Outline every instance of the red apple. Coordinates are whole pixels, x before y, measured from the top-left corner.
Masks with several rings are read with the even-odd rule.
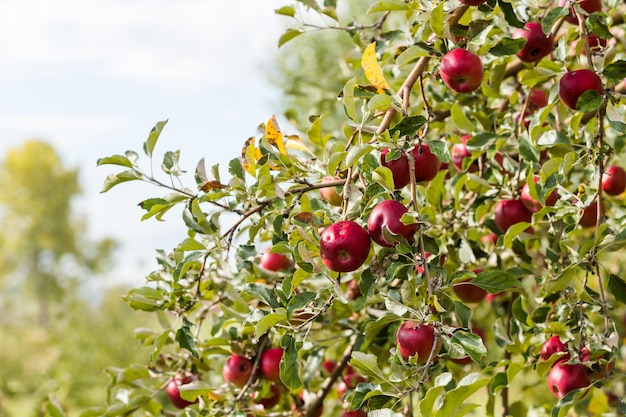
[[[456,283],[451,288],[461,301],[468,303],[477,303],[483,300],[487,295],[487,291],[473,284],[471,284],[469,279]]]
[[[367,413],[365,411],[359,409],[350,411],[346,410],[345,409],[341,415],[341,417],[367,417]]]
[[[347,220],[348,221],[340,221],[329,226],[321,233],[320,240],[320,255],[324,264],[331,270],[337,272],[349,272],[358,269],[365,261],[368,257],[371,245],[371,241],[367,231],[356,222]]]
[[[440,74],[442,79],[447,86],[454,91],[460,93],[469,93],[478,89],[482,83],[484,72],[483,64],[478,56],[471,52],[464,49],[454,49],[443,56],[440,66]]]
[[[526,222],[530,223],[532,215],[530,211],[524,205],[521,200],[503,200],[496,203],[494,218],[496,224],[499,230],[503,233],[507,231],[509,227],[520,222]]]
[[[589,227],[594,227],[596,224],[598,212],[598,208],[597,201],[595,201],[582,210],[582,214],[579,221],[579,225],[586,228]]]
[[[522,202],[527,209],[532,213],[536,213],[543,207],[542,203],[535,199],[531,196],[528,184],[526,183],[522,188],[520,197]],[[558,200],[558,194],[553,190],[546,198],[546,206],[554,206]],[[539,179],[538,177],[534,177],[535,184]]]
[[[284,352],[283,348],[271,348],[262,352],[260,362],[260,371],[262,376],[266,379],[275,382],[281,382],[280,375],[280,362],[282,358]]]
[[[429,145],[424,143],[425,144],[418,144],[413,148],[412,153],[414,160],[414,164],[415,178],[416,182],[429,181],[435,177],[439,171],[441,163],[435,154],[431,153]]]
[[[191,376],[185,376],[181,378],[180,376],[176,376],[175,378],[170,381],[166,388],[166,392],[173,405],[178,408],[181,409],[193,404],[198,403],[198,398],[193,402],[183,399],[180,395],[180,391],[179,387],[188,384],[194,380]]]
[[[599,76],[594,71],[587,69],[581,69],[566,72],[561,78],[559,82],[559,96],[562,102],[568,107],[575,110],[577,107],[578,100],[582,94],[593,89],[601,95],[605,94],[603,84]]]
[[[424,271],[424,264],[427,263],[429,258],[430,258],[431,254],[430,252],[425,251],[424,253],[425,257],[426,258],[422,259],[419,253],[416,257],[415,270],[421,275]]]
[[[452,149],[451,154],[452,163],[458,171],[463,171],[463,161],[467,158],[471,158],[471,153],[466,145],[467,141],[471,138],[470,135],[465,135],[459,139],[461,139],[461,143],[457,143],[453,145]],[[478,166],[477,161],[475,161],[467,168],[468,172],[475,172],[478,170]]]
[[[348,390],[356,388],[357,385],[362,382],[366,382],[366,378],[361,375],[354,373],[348,374],[338,382],[337,386],[337,390],[340,400],[345,394]]]
[[[335,186],[331,187],[320,188],[320,192],[322,199],[328,202],[332,205],[337,206],[341,206],[343,199]],[[321,183],[327,183],[336,181],[341,180],[339,177],[327,176],[322,179]]]
[[[291,260],[285,255],[281,253],[270,253],[271,248],[266,248],[260,260],[260,266],[265,269],[271,271],[275,272],[283,270],[290,270],[293,264]]]
[[[568,364],[564,361],[560,361],[553,366],[548,375],[548,385],[550,390],[559,400],[570,392],[574,390],[587,387],[592,383],[588,372],[588,368],[581,364]]]
[[[473,6],[477,6],[482,4],[486,2],[488,0],[460,0],[460,2],[466,5]]]
[[[255,402],[262,405],[266,409],[272,408],[276,406],[280,402],[282,391],[279,385],[275,383],[270,383],[270,393],[265,397],[259,399],[259,392],[255,391],[252,397]]]
[[[254,365],[252,361],[245,357],[240,355],[231,355],[224,365],[223,370],[223,375],[226,380],[236,386],[241,388],[245,386],[249,379],[252,373]]]
[[[597,37],[597,36],[591,33],[587,35],[587,43],[591,52],[595,52],[600,51],[605,48],[606,48],[607,44],[607,39]],[[584,47],[581,52],[584,54],[586,53]]]
[[[400,354],[406,360],[413,356],[418,355],[417,363],[422,365],[426,363],[433,349],[435,338],[435,332],[433,324],[420,324],[414,321],[407,321],[402,324],[398,330],[396,336],[396,340]],[[434,349],[433,358],[436,358],[441,346],[441,340]]]
[[[336,361],[328,359],[329,360],[326,360],[322,363],[322,367],[325,369],[328,374],[332,374],[332,373],[336,367]]]
[[[617,196],[626,190],[626,171],[621,167],[616,165],[612,165],[607,168],[604,173],[602,179],[602,190],[606,193],[613,196]]]
[[[554,354],[560,352],[568,352],[568,344],[561,342],[561,341],[559,336],[552,336],[546,341],[542,347],[540,354],[541,359],[546,360],[550,358]],[[562,359],[568,360],[570,355],[565,355]]]
[[[538,88],[532,88],[528,94],[529,100],[529,105],[538,108],[542,108],[547,106],[548,102],[548,96],[545,90]]]
[[[418,229],[418,224],[414,224],[404,225],[400,220],[403,214],[407,213],[408,209],[401,203],[395,200],[384,200],[376,205],[372,210],[368,219],[368,231],[371,239],[380,245],[386,247],[393,247],[398,242],[386,240],[384,231],[385,227],[389,233],[396,235],[400,235],[410,241]]]
[[[386,161],[386,157],[389,152],[389,148],[385,148],[381,150],[381,165],[386,167],[391,170],[394,183],[395,189],[400,189],[406,186],[410,181],[410,177],[408,159],[404,154],[397,159],[389,161]]]
[[[554,45],[552,37],[544,34],[540,22],[527,22],[523,28],[519,28],[514,31],[512,37],[515,39],[523,38],[528,39],[519,52],[517,52],[517,56],[522,62],[535,63],[551,53]]]
[[[581,0],[576,2],[579,7],[583,10],[589,14],[594,12],[598,12],[602,10],[602,0]],[[566,21],[574,25],[578,25],[578,19],[574,10],[573,7],[570,10],[570,14],[566,17]],[[568,7],[569,0],[559,0],[559,7]]]

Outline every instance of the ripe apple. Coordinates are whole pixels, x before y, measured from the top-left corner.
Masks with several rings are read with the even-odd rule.
[[[396,335],[396,340],[400,354],[406,360],[413,356],[418,355],[417,364],[426,364],[434,345],[435,337],[434,325],[430,324],[420,324],[414,321],[406,321],[399,328]],[[435,349],[433,359],[436,358],[441,346],[440,339]]]
[[[482,4],[486,2],[488,0],[460,0],[461,3],[466,5],[473,6],[477,6]]]
[[[400,220],[403,214],[407,213],[408,209],[401,203],[395,200],[384,200],[376,205],[372,210],[369,216],[367,225],[369,234],[372,240],[384,247],[393,247],[398,242],[394,241],[387,241],[383,231],[386,227],[389,233],[396,235],[400,235],[410,241],[419,228],[418,224],[413,224],[405,225]]]
[[[468,303],[477,303],[483,300],[487,295],[487,291],[473,284],[471,284],[469,279],[456,283],[451,288],[461,301]]]
[[[604,94],[604,86],[599,76],[594,71],[587,69],[580,69],[578,70],[568,71],[562,76],[559,82],[559,96],[562,102],[568,107],[575,110],[577,105],[578,100],[582,94],[592,89],[602,95]]]
[[[568,345],[560,340],[560,336],[552,336],[547,340],[542,347],[540,354],[541,359],[546,360],[550,358],[553,354],[561,352],[568,352]],[[568,360],[570,355],[565,355],[562,359]]]
[[[452,149],[451,154],[452,163],[458,171],[463,171],[463,161],[467,158],[471,158],[471,153],[468,148],[466,144],[472,136],[469,135],[465,135],[460,138],[461,143],[457,143],[453,145]],[[478,166],[477,161],[474,161],[467,169],[468,172],[475,172],[478,170]]]
[[[591,358],[591,352],[586,346],[581,349],[580,358],[582,362],[594,362],[590,365],[592,366],[589,370],[589,377],[593,380],[603,379],[609,377],[614,368],[615,364],[614,360],[609,361],[610,355],[608,352],[600,357]]]
[[[582,1],[577,1],[577,5],[583,10],[589,14],[603,10],[602,9],[602,0],[580,0]],[[574,10],[572,6],[570,9],[570,14],[565,17],[566,21],[574,25],[578,25],[578,19]],[[567,7],[570,0],[559,0],[559,7]]]
[[[579,221],[579,225],[583,227],[594,227],[596,224],[598,212],[598,205],[596,200],[594,202],[582,210],[582,214]]]
[[[532,88],[528,94],[529,98],[529,105],[533,106],[537,108],[542,108],[548,106],[548,96],[545,90],[538,88]]]
[[[528,184],[526,183],[522,188],[520,197],[522,202],[527,209],[532,213],[536,213],[543,207],[542,203],[535,199],[531,196]],[[545,199],[546,206],[554,206],[558,200],[558,195],[554,189]],[[539,179],[538,177],[534,177],[535,184]]]
[[[514,31],[512,37],[515,39],[523,38],[528,39],[519,52],[517,52],[517,56],[522,62],[535,63],[539,61],[544,57],[551,53],[554,45],[552,37],[545,35],[539,22],[527,22],[523,28],[519,28]]]
[[[346,410],[345,409],[341,415],[341,417],[367,417],[367,413],[364,411],[360,409],[355,410],[350,411]]]
[[[328,202],[332,205],[337,206],[341,206],[343,199],[339,192],[338,193],[337,187],[333,186],[333,187],[320,188],[320,192],[322,199]],[[341,180],[339,177],[327,176],[322,179],[321,183],[326,183]]]
[[[266,409],[272,408],[276,406],[280,402],[282,391],[279,385],[280,384],[272,383],[270,385],[270,394],[267,396],[262,398],[258,398],[260,392],[255,391],[252,397],[255,402],[262,405]]]
[[[327,360],[326,360],[322,363],[322,367],[325,369],[328,374],[332,374],[332,373],[336,367],[336,361],[329,359]]]
[[[176,377],[172,379],[166,387],[166,392],[172,404],[177,408],[182,409],[188,406],[193,404],[198,403],[198,399],[192,402],[186,400],[181,397],[179,388],[180,386],[188,384],[194,380],[191,376],[185,376],[181,378],[180,376],[176,376]]]
[[[503,200],[496,203],[494,218],[496,224],[499,230],[503,233],[507,231],[509,227],[520,222],[531,222],[532,213],[524,206],[521,200]]]
[[[347,375],[339,381],[337,385],[337,390],[339,398],[343,398],[343,397],[348,390],[356,388],[358,384],[362,382],[366,382],[366,378],[359,374],[353,373]]]
[[[244,387],[248,381],[252,373],[254,365],[252,361],[245,357],[240,355],[231,355],[224,365],[223,370],[223,376],[227,381],[240,388]]]
[[[279,348],[271,348],[266,350],[262,352],[260,362],[260,371],[262,376],[266,379],[275,382],[281,382],[280,375],[280,362],[282,358],[284,352],[283,348],[277,347]]]
[[[588,372],[588,368],[581,364],[568,364],[564,361],[560,361],[553,366],[548,375],[548,385],[550,390],[559,400],[570,392],[574,390],[587,387],[592,383]]]
[[[433,179],[437,174],[439,172],[441,163],[435,154],[431,153],[429,145],[425,143],[417,145],[413,148],[412,153],[414,160],[414,164],[415,178],[416,182],[429,181]]]
[[[427,263],[429,258],[430,258],[431,254],[430,252],[425,251],[424,253],[425,257],[426,258],[422,259],[419,253],[416,257],[415,270],[421,275],[424,271],[424,264]]]
[[[440,74],[442,79],[447,86],[454,91],[460,93],[469,93],[478,89],[482,83],[484,72],[483,64],[478,56],[468,50],[462,49],[454,49],[445,54],[441,60],[440,69]]]
[[[386,156],[389,152],[389,148],[385,148],[381,150],[381,165],[386,167],[391,170],[394,183],[395,189],[400,189],[406,186],[410,181],[409,165],[407,157],[403,154],[400,158],[390,161],[386,161]]]
[[[626,190],[626,171],[621,167],[617,165],[612,165],[607,168],[604,173],[602,179],[602,190],[606,193],[610,195],[615,196],[620,194]]]
[[[337,272],[349,272],[358,269],[365,261],[368,257],[371,245],[371,241],[367,231],[354,221],[347,220],[345,221],[340,221],[329,226],[321,233],[320,240],[320,255],[324,264],[331,270]]]
[[[260,260],[260,266],[264,269],[275,272],[283,270],[290,270],[293,264],[291,260],[285,255],[281,253],[270,253],[271,248],[266,248]]]

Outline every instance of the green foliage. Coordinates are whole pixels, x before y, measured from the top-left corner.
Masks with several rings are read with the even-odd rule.
[[[608,196],[600,186],[606,166],[622,161],[624,102],[619,81],[626,50],[614,40],[608,49],[582,55],[585,33],[605,34],[620,26],[623,6],[616,3],[579,26],[568,26],[564,19],[569,9],[492,0],[478,7],[459,6],[456,2],[381,1],[351,9],[353,5],[301,0],[276,11],[295,23],[281,39],[286,115],[300,134],[282,134],[275,116],[259,126],[228,165],[229,179],[216,167],[207,175],[203,159],[196,168],[194,185],[183,185],[183,169],[178,166],[179,152],[166,151],[161,169],[166,181],[153,174],[155,143],[165,124],[159,121],[144,145],[147,162],[132,151],[98,160],[99,165],[114,164],[123,169],[106,180],[104,190],[133,179],[160,186],[166,194],[143,201],[144,219],[164,216],[174,205],[182,206],[181,244],[170,253],[158,252],[157,267],[143,287],[128,292],[129,306],[159,315],[172,314],[178,318],[144,342],[155,346],[145,366],[124,369],[113,375],[107,404],[84,415],[160,415],[155,400],[174,376],[192,375],[202,381],[202,389],[192,384],[185,398],[199,400],[177,415],[261,415],[265,413],[252,398],[268,393],[268,380],[256,377],[262,352],[270,346],[285,349],[279,367],[284,393],[275,411],[312,416],[321,404],[327,416],[359,408],[373,416],[552,415],[602,415],[622,405],[609,404],[610,394],[624,395],[623,366],[624,269],[620,261],[625,244],[626,211],[619,196]],[[323,264],[319,238],[325,227],[344,219],[365,225],[375,205],[392,198],[409,208],[400,223],[420,225],[414,236],[395,236],[384,227],[381,234],[396,244],[388,248],[373,244],[364,265],[351,272],[333,272]],[[541,359],[542,344],[553,334],[568,342],[569,362],[585,364],[594,381],[587,395],[577,390],[558,400],[549,392],[546,377],[557,358]],[[467,48],[479,56],[486,74],[476,92],[459,94],[447,88],[438,75],[442,55],[455,48]],[[555,35],[555,51],[535,65],[520,63],[515,54],[522,44],[512,38],[527,17],[543,17],[543,31]],[[558,82],[567,69],[593,67],[608,90],[581,94],[576,111],[560,103]],[[396,331],[407,320],[431,324],[434,333],[428,357],[403,357],[397,349]],[[536,206],[506,229],[496,215],[503,200],[520,200],[525,182]],[[231,353],[253,360],[253,372],[244,387],[235,387],[222,379],[221,368]],[[430,181],[416,182],[413,148],[427,142],[443,167]],[[263,267],[260,259],[266,247],[293,260],[293,268],[276,272]],[[390,162],[408,158],[410,184],[396,191]],[[361,377],[339,399],[335,390],[348,363]],[[332,206],[317,190],[343,185],[342,206]],[[462,282],[490,294],[488,301],[465,298],[457,286]],[[530,100],[535,88],[545,91],[547,104]],[[466,143],[465,159],[458,170],[458,145]],[[337,362],[331,373],[319,369],[326,359]],[[320,181],[329,174],[342,179],[329,185]],[[586,209],[599,202],[599,214],[585,215]]]

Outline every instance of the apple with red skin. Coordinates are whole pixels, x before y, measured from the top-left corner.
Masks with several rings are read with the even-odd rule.
[[[577,1],[577,5],[583,10],[589,14],[594,12],[598,12],[602,10],[602,0],[580,0],[582,1]],[[576,14],[573,8],[570,8],[570,13],[565,18],[566,21],[574,25],[578,25],[578,19]],[[569,0],[559,0],[559,7],[568,7]]]
[[[552,37],[545,35],[542,29],[541,23],[537,22],[527,22],[523,28],[519,28],[514,31],[512,36],[514,40],[524,38],[527,40],[521,49],[517,52],[517,56],[521,61],[529,63],[535,63],[551,53],[554,45]]]
[[[415,181],[417,182],[430,181],[436,176],[440,169],[441,163],[435,154],[430,151],[430,146],[424,142],[415,146],[412,151],[414,161]]]
[[[529,105],[533,106],[537,108],[542,108],[548,106],[548,96],[545,90],[538,88],[532,88],[528,94]]]
[[[182,409],[188,406],[193,404],[198,403],[198,399],[192,402],[186,400],[181,397],[179,387],[191,383],[194,379],[190,376],[185,376],[181,378],[180,376],[177,376],[171,380],[166,387],[166,392],[172,404],[177,408]]]
[[[445,54],[442,59],[440,65],[440,74],[443,81],[449,88],[458,93],[470,93],[478,89],[482,83],[484,72],[484,68],[481,60],[476,54],[464,49],[454,49]]]
[[[471,283],[470,278],[456,283],[452,287],[453,291],[461,301],[468,303],[477,303],[485,299],[487,295],[487,291]]]
[[[341,415],[341,417],[367,417],[367,413],[365,411],[359,409],[350,411],[346,410],[345,409]]]
[[[553,366],[548,375],[548,386],[553,395],[559,399],[561,399],[571,391],[587,387],[591,384],[591,380],[587,367],[581,364],[569,364],[564,361],[559,361]]]
[[[368,232],[356,222],[348,220],[344,220],[333,224],[324,229],[320,236],[320,255],[325,266],[331,270],[337,272],[348,272],[356,270],[364,263],[368,256],[371,246],[371,241]]]
[[[422,365],[426,363],[434,347],[433,359],[436,358],[441,346],[441,339],[434,348],[435,338],[435,330],[433,324],[420,324],[414,321],[405,321],[399,328],[396,335],[396,340],[400,354],[406,360],[413,356],[418,355],[417,363]]]
[[[258,404],[262,405],[265,409],[269,409],[274,407],[280,402],[282,391],[279,385],[280,384],[272,383],[270,385],[270,395],[262,398],[258,398],[259,392],[255,391],[252,397],[254,401]]]
[[[283,348],[278,347],[268,349],[262,352],[260,360],[260,371],[262,376],[266,379],[270,381],[277,382],[281,382],[280,375],[280,362],[283,356],[284,352]]]
[[[599,51],[606,48],[607,44],[607,39],[601,38],[591,33],[589,33],[586,38],[589,48],[592,53],[595,52]],[[585,48],[584,48],[580,51],[584,54],[586,54]]]
[[[582,214],[579,220],[579,225],[586,228],[590,227],[594,227],[596,224],[598,212],[598,206],[597,201],[595,201],[582,210]]]
[[[522,202],[527,209],[532,213],[536,213],[543,207],[542,203],[535,199],[531,196],[528,184],[526,183],[522,188],[520,197]],[[545,199],[546,206],[554,206],[558,200],[558,194],[553,190]],[[539,179],[538,177],[534,177],[535,184]]]
[[[281,253],[270,253],[271,248],[266,248],[260,260],[260,264],[262,268],[271,271],[275,272],[287,270],[291,269],[293,265],[292,261],[285,255]]]
[[[320,188],[320,194],[323,200],[328,202],[334,206],[341,206],[343,199],[337,190],[336,186],[331,186],[333,187],[328,187]],[[327,176],[322,179],[321,183],[326,183],[333,182],[341,180],[339,177]]]
[[[477,6],[485,3],[488,0],[459,0],[461,3],[470,6]]]
[[[471,153],[468,148],[466,144],[472,136],[469,135],[465,135],[460,138],[461,143],[457,143],[452,146],[451,157],[452,163],[458,171],[463,171],[463,161],[467,158],[471,158]],[[478,166],[477,161],[474,161],[467,169],[468,172],[475,172],[478,170]]]
[[[521,200],[513,199],[511,200],[502,200],[497,203],[495,208],[494,219],[499,230],[504,233],[513,225],[522,222],[531,222],[532,213],[528,210]]]
[[[254,366],[253,362],[249,359],[240,355],[231,355],[225,363],[223,369],[223,375],[226,381],[240,388],[244,387],[248,381],[252,373]]]
[[[609,195],[616,196],[622,193],[626,190],[626,171],[621,167],[617,165],[610,165],[605,171],[602,178],[602,190]]]
[[[593,70],[585,69],[580,69],[578,70],[568,71],[562,76],[559,82],[559,97],[564,104],[571,109],[576,110],[576,106],[579,98],[586,92],[591,90],[596,91],[599,95],[604,95],[604,87],[601,79]]]
[[[389,152],[389,148],[385,148],[381,150],[381,165],[386,167],[391,170],[395,189],[400,189],[406,186],[410,181],[409,165],[407,156],[403,154],[397,159],[386,161],[386,157]]]
[[[613,370],[615,365],[614,361],[609,361],[607,360],[611,358],[608,352],[601,357],[593,358],[593,362],[592,367],[589,371],[590,378],[593,380],[603,379],[608,377]],[[581,349],[580,358],[582,362],[588,362],[592,361],[591,354],[590,350],[586,346]],[[607,361],[600,362],[600,358]]]
[[[384,230],[386,227],[390,233],[396,235],[400,235],[410,241],[419,228],[417,223],[405,225],[400,220],[403,214],[407,213],[408,209],[401,203],[395,200],[384,200],[376,205],[372,210],[368,219],[368,231],[371,238],[375,242],[384,247],[393,247],[398,243],[394,241],[386,241]]]
[[[416,258],[415,270],[421,275],[424,271],[424,267],[423,265],[428,262],[428,258],[430,258],[431,254],[430,252],[425,251],[424,254],[424,258],[423,260],[419,254],[418,254]]]
[[[358,384],[362,382],[366,382],[366,378],[359,374],[353,373],[349,374],[346,374],[345,377],[340,380],[337,385],[337,390],[339,398],[343,398],[343,397],[348,390],[356,388]]]
[[[561,341],[559,336],[553,336],[546,340],[546,341],[542,347],[540,354],[541,360],[546,360],[550,358],[553,354],[561,352],[568,352],[568,344]],[[560,358],[562,359],[569,360],[569,354]]]

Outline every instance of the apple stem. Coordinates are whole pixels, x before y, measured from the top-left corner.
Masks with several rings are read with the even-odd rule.
[[[242,400],[246,392],[251,386],[254,382],[258,373],[260,361],[262,356],[261,353],[264,351],[269,339],[266,333],[259,338],[259,342],[257,346],[257,350],[255,359],[253,363],[253,368],[249,378],[245,385],[241,390],[235,399],[235,402],[238,402]]]

